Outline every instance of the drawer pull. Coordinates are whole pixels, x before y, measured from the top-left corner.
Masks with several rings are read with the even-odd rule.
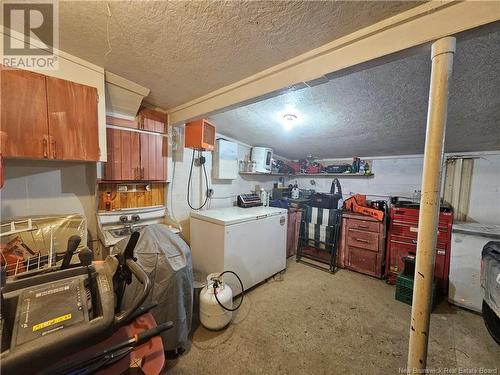
[[[417,240],[415,239],[413,239],[412,242],[413,244],[417,244]]]
[[[437,255],[444,256],[445,255],[445,251],[443,250],[437,250]]]
[[[367,229],[370,227],[368,225],[364,225],[358,224],[357,227],[360,228]]]
[[[364,243],[369,243],[369,241],[365,239],[357,238],[355,238],[356,241]]]

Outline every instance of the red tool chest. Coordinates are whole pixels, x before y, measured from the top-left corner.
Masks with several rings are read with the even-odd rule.
[[[386,273],[389,283],[395,284],[397,275],[404,269],[403,257],[410,255],[416,255],[419,212],[419,207],[403,207],[396,205],[392,205],[390,212],[390,221],[389,230],[387,236]],[[434,277],[442,294],[447,296],[448,290],[448,281],[450,261],[451,241],[453,218],[453,212],[448,208],[442,208],[439,216],[438,233],[436,248],[435,259]]]
[[[342,218],[342,225],[339,252],[337,256],[337,266],[350,269],[358,272],[381,278],[384,273],[383,265],[384,263],[386,230],[385,226],[385,222],[380,222],[369,216],[365,216],[350,212],[344,211]]]

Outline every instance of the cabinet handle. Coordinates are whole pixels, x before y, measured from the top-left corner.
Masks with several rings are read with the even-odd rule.
[[[365,239],[357,238],[355,238],[356,241],[364,243],[369,243],[369,241]]]
[[[360,228],[368,229],[368,225],[364,225],[358,224],[357,227]]]
[[[56,149],[56,140],[52,139],[51,144],[52,154],[52,158],[55,159],[56,159],[57,154]]]
[[[43,149],[43,156],[44,158],[48,158],[48,140],[45,138],[44,137],[42,141]]]
[[[446,254],[445,251],[446,250],[437,250],[437,255],[444,256]]]
[[[417,244],[417,240],[413,239],[412,242],[413,244]]]
[[[141,167],[140,170],[140,178],[143,179],[144,179],[144,167]]]

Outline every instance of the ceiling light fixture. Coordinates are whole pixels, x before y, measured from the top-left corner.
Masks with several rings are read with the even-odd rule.
[[[287,130],[287,131],[292,129],[298,118],[298,116],[292,113],[286,113],[282,115],[282,121],[284,129]]]
[[[289,113],[283,115],[283,119],[287,121],[295,121],[297,119],[297,115]]]

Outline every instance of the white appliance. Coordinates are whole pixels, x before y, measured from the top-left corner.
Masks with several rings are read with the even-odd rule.
[[[236,179],[238,175],[238,143],[232,142],[222,139],[217,139],[215,149],[213,155],[213,170],[212,177],[216,179]]]
[[[273,150],[269,148],[261,147],[253,147],[251,151],[251,161],[256,163],[255,166],[255,172],[266,173],[271,173],[272,160],[273,156]]]
[[[245,290],[265,280],[286,268],[286,244],[287,210],[273,207],[254,207],[250,208],[230,207],[219,209],[213,209],[191,213],[190,222],[190,243],[194,269],[203,273],[207,274],[231,270],[238,274],[242,281]],[[230,280],[226,280],[237,295],[241,287],[237,284],[233,284]]]
[[[489,225],[477,223],[453,223],[452,236],[450,265],[449,284],[449,290],[448,301],[454,304],[474,311],[481,312],[482,299],[480,279],[481,253],[484,246],[487,242],[495,240],[500,240],[500,225]]]

